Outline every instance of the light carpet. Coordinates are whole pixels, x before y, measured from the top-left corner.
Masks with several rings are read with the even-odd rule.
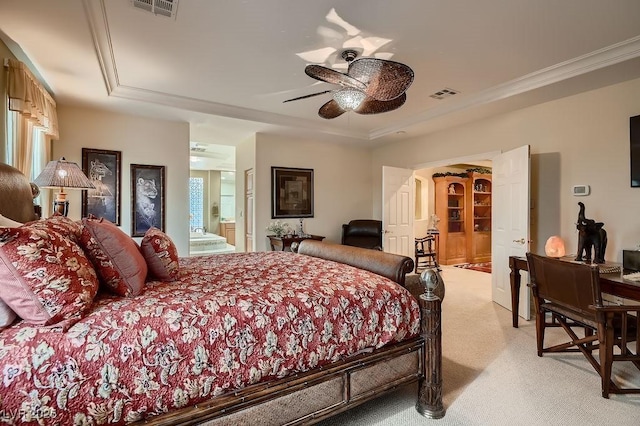
[[[444,266],[442,274],[446,285],[446,295],[443,305],[443,372],[445,417],[437,420],[424,418],[414,409],[417,393],[417,385],[409,385],[320,423],[324,426],[335,425],[378,425],[403,426],[432,424],[436,426],[459,425],[555,425],[561,426],[613,424],[623,426],[640,425],[640,395],[612,395],[608,400],[601,397],[600,378],[581,354],[546,355],[540,359],[536,354],[535,322],[521,320],[519,329],[512,328],[510,312],[491,301],[491,274]],[[640,373],[632,367],[625,368],[617,373],[628,376],[636,385],[640,385]],[[549,343],[563,338],[564,331],[557,329],[547,329]]]

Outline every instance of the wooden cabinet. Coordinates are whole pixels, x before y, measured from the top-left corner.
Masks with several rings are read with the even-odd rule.
[[[491,237],[492,215],[492,186],[491,175],[486,174],[470,173],[470,189],[472,193],[472,203],[469,210],[470,213],[469,222],[473,224],[473,230],[470,234],[468,251],[469,250],[470,255],[468,262],[472,263],[489,262],[491,259]]]
[[[235,245],[235,222],[221,222],[220,227],[220,235],[226,238],[228,244],[233,245]]]
[[[438,262],[445,265],[466,262],[467,256],[467,229],[468,179],[455,176],[444,176],[442,177],[434,177],[435,189],[435,211],[440,220],[439,230],[440,236],[438,251]]]
[[[435,189],[435,213],[440,219],[439,229],[440,237],[438,252],[438,262],[445,265],[464,263],[476,263],[491,261],[491,201],[492,183],[490,174],[481,174],[471,172],[468,177],[450,176],[434,177]]]

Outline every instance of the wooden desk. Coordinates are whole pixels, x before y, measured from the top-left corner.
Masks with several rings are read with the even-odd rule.
[[[600,274],[600,282],[601,292],[633,300],[640,301],[640,282],[636,282],[624,279],[622,275],[624,271],[606,274]],[[528,264],[526,258],[517,256],[509,256],[511,297],[512,301],[512,324],[514,328],[518,328],[519,293],[521,282],[520,271],[528,271]]]
[[[291,244],[294,242],[300,242],[306,239],[311,239],[321,241],[325,238],[324,236],[312,235],[308,235],[304,236],[285,236],[281,237],[273,236],[268,236],[270,242],[270,246],[272,251],[291,251]]]

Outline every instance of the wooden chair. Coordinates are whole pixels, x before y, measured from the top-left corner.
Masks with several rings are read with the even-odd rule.
[[[540,358],[544,353],[563,352],[581,352],[601,377],[602,396],[607,399],[610,393],[640,393],[640,388],[623,387],[613,381],[612,366],[614,361],[630,361],[640,370],[640,305],[604,305],[602,297],[598,267],[593,265],[574,263],[553,258],[527,253],[527,257],[536,313],[536,329],[537,351]],[[550,326],[563,328],[570,338],[568,342],[544,348],[545,329]],[[579,337],[573,329],[584,328],[584,337]],[[635,342],[635,350],[630,350],[631,342]],[[598,349],[598,360],[592,353]]]
[[[430,267],[440,268],[439,267],[436,256],[437,255],[435,247],[435,238],[432,234],[422,238],[415,238],[415,268],[414,272],[418,274],[418,270]]]

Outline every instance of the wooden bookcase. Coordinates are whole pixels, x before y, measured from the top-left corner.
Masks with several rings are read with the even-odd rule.
[[[487,262],[491,261],[491,237],[492,215],[492,186],[491,175],[475,173],[470,173],[470,188],[472,195],[470,198],[470,207],[468,210],[469,215],[468,221],[473,226],[468,239],[468,262],[473,263]]]
[[[469,177],[448,176],[434,177],[435,189],[435,213],[440,218],[439,233],[438,262],[444,265],[487,262],[491,261],[491,241],[492,211],[491,201],[492,183],[490,174],[469,173]]]
[[[445,265],[467,262],[467,253],[468,215],[467,211],[468,201],[468,178],[453,176],[444,176],[442,177],[434,177],[435,189],[435,212],[440,219],[439,228],[440,238],[438,250],[438,262]]]

